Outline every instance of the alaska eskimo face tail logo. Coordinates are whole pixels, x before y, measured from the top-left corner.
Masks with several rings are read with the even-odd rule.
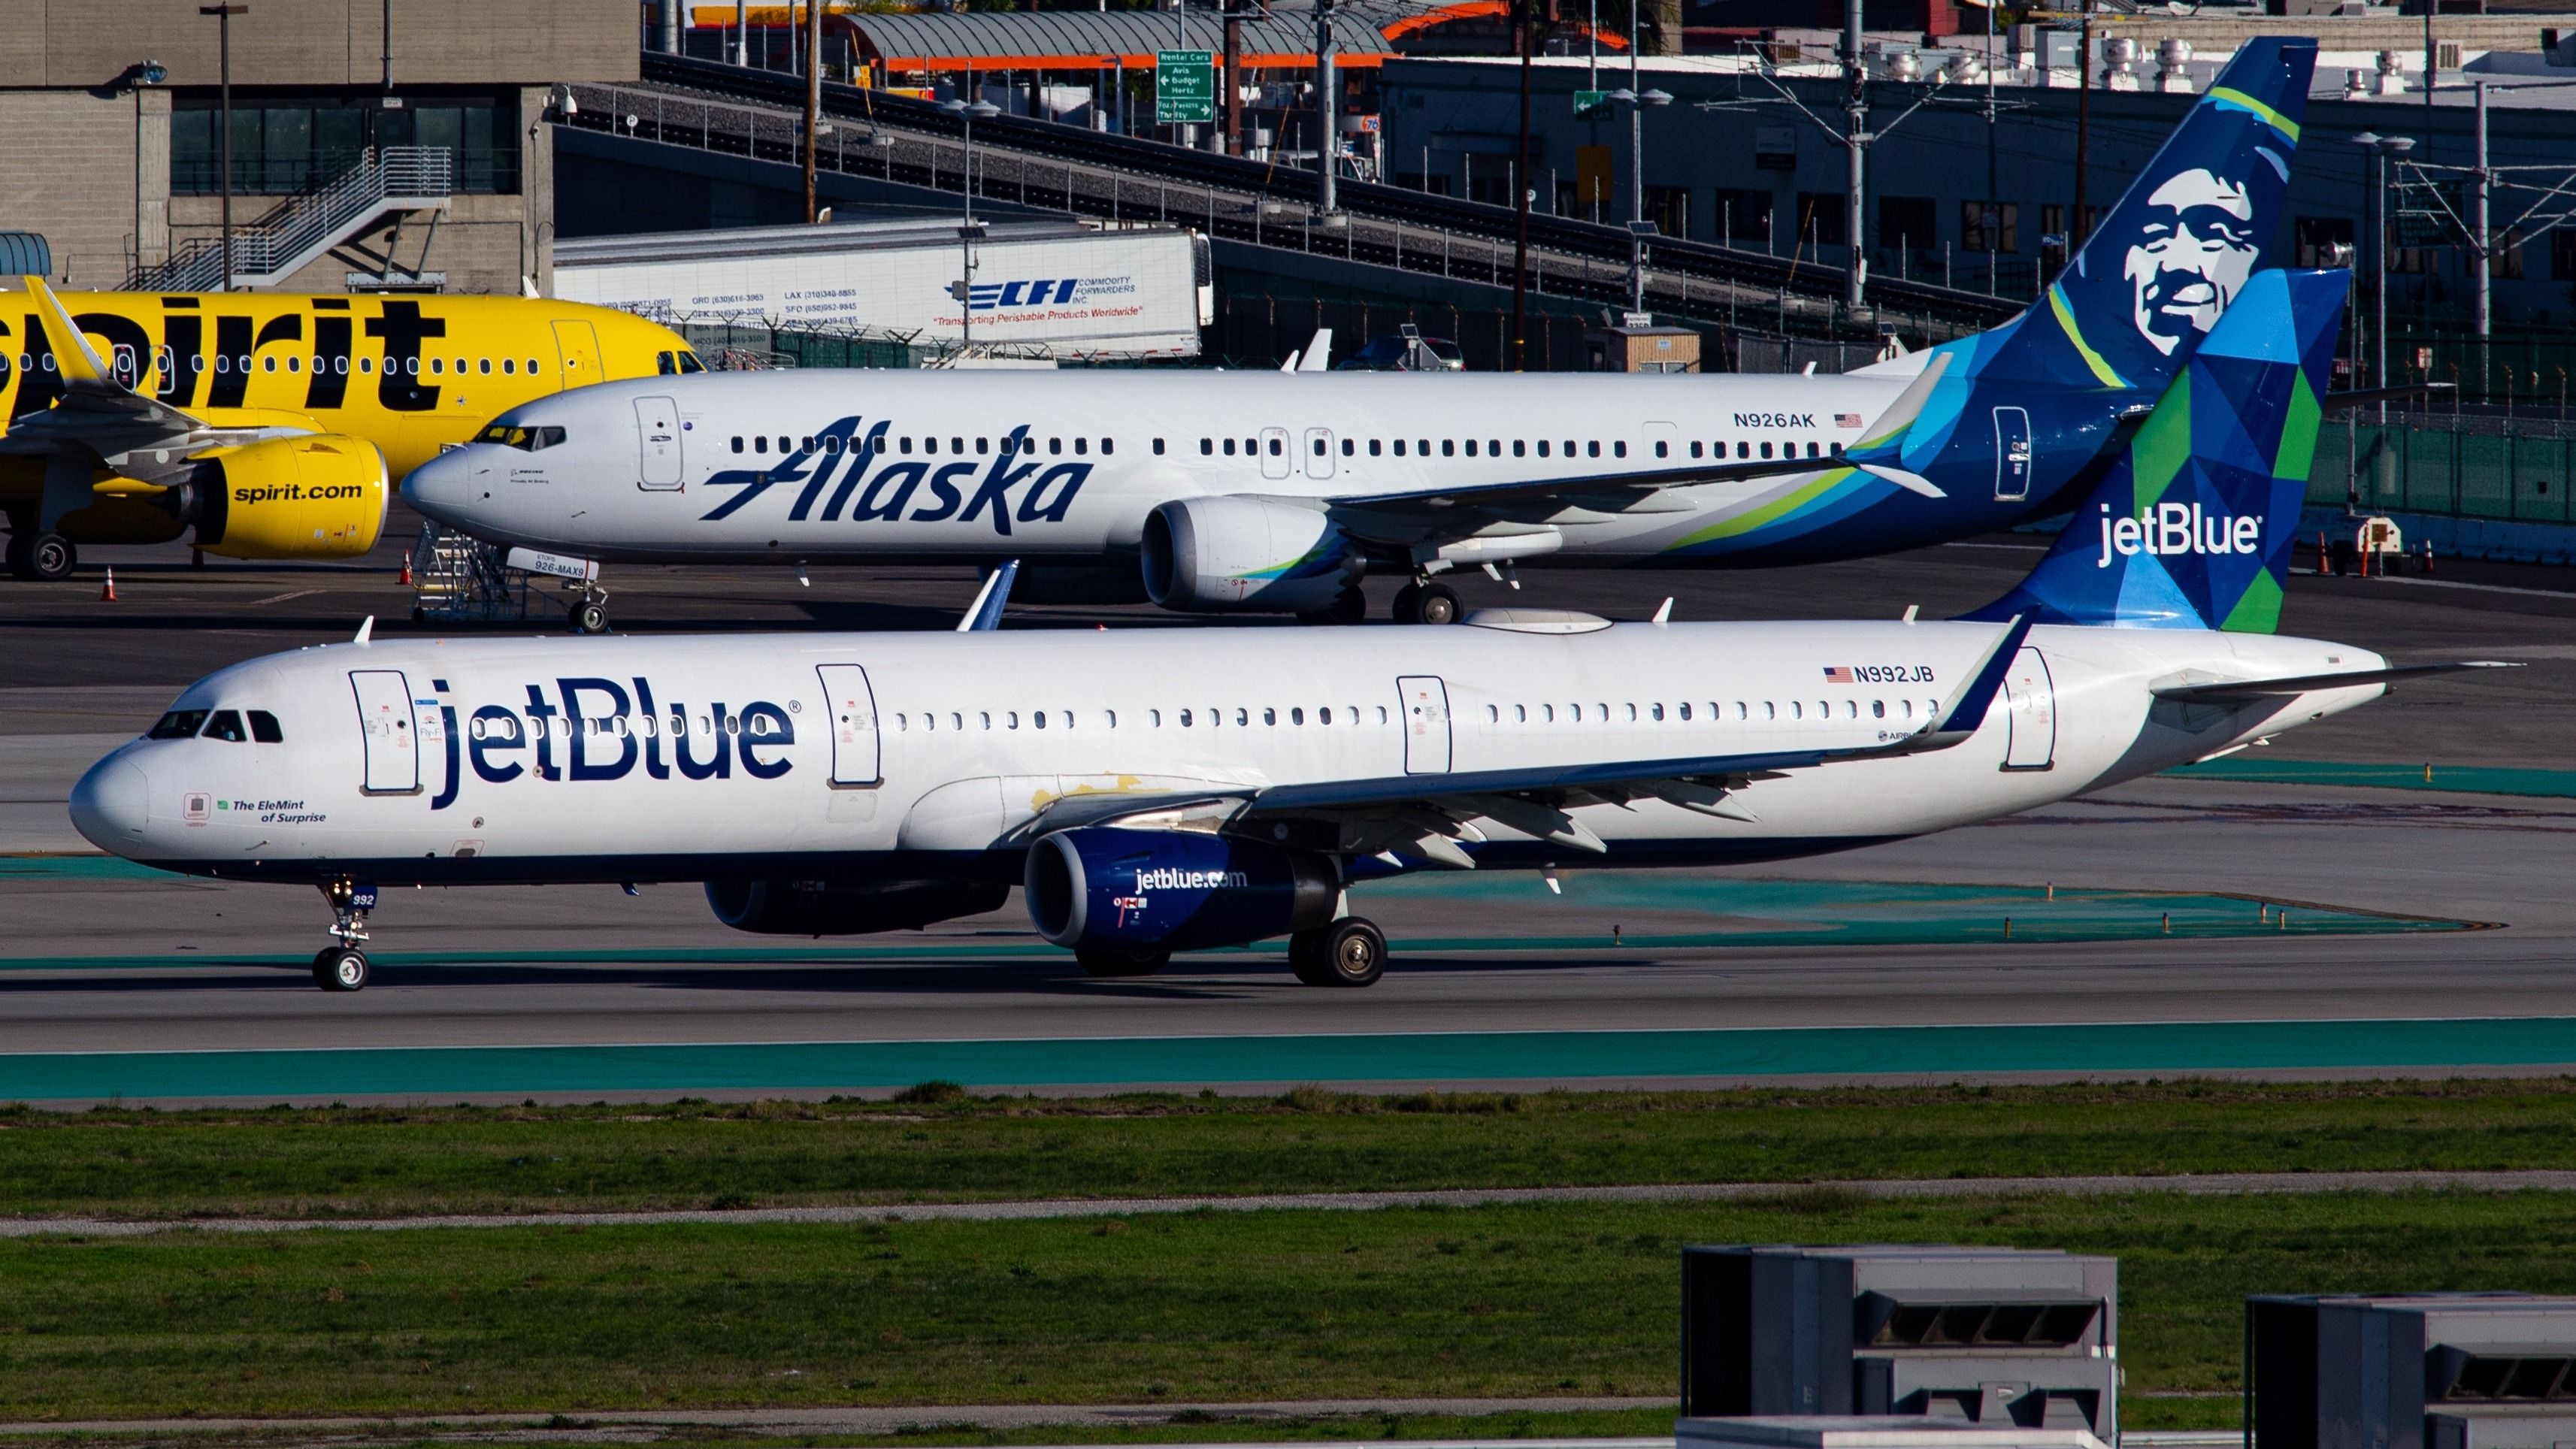
[[[2169,357],[2185,339],[2208,332],[2254,271],[2261,257],[2262,241],[2254,229],[2256,207],[2247,186],[2198,167],[2167,179],[2146,198],[2144,237],[2127,251],[2122,274],[2132,289],[2132,320],[2145,343]]]

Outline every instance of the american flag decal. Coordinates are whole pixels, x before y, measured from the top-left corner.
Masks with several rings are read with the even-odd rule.
[[[1835,426],[1845,429],[1859,429],[1864,425],[1862,417],[1858,414],[1844,413],[1834,414]]]
[[[1853,667],[1827,666],[1823,668],[1824,681],[1831,684],[1853,684],[1858,682]]]

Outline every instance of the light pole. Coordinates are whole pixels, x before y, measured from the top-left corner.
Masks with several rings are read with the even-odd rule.
[[[220,3],[199,6],[199,14],[216,16],[219,30],[219,159],[221,198],[220,220],[223,279],[220,290],[232,291],[234,271],[231,206],[232,178],[230,141],[231,119],[229,68],[229,22],[233,15],[246,13],[249,7],[244,3]]]
[[[2373,386],[2382,390],[2388,387],[2386,286],[2388,273],[2387,250],[2388,241],[2386,211],[2388,161],[2391,157],[2404,158],[2415,146],[2413,138],[2386,136],[2364,131],[2349,138],[2351,143],[2368,151],[2372,158],[2371,194],[2369,211],[2374,297],[2373,315],[2374,339]],[[2385,402],[2381,401],[2378,411],[2384,424]]]
[[[1652,220],[1640,220],[1630,221],[1627,228],[1631,238],[1632,259],[1630,273],[1631,295],[1631,313],[1644,313],[1643,292],[1645,280],[1644,262],[1645,246],[1648,239],[1658,234],[1658,227]]]
[[[1610,93],[1607,98],[1612,104],[1628,108],[1631,122],[1631,222],[1645,221],[1642,157],[1642,108],[1669,105],[1674,97],[1660,89],[1648,90],[1641,93],[1631,88],[1621,88]]]
[[[961,317],[961,355],[971,346],[972,274],[974,267],[972,248],[981,231],[973,216],[974,176],[972,161],[972,122],[976,119],[990,119],[1000,114],[1000,108],[980,99],[970,102],[957,98],[946,103],[941,108],[959,116],[963,130],[964,152],[962,175],[964,186],[963,221],[960,228],[961,250],[961,276],[958,289]]]

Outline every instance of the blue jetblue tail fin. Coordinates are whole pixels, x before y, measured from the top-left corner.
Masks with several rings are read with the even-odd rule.
[[[2272,37],[2252,39],[2238,51],[2040,299],[2020,319],[1985,337],[1972,371],[1997,378],[2155,392],[2169,381],[2259,265],[2279,226],[2281,204],[2317,54],[2315,40]]]
[[[2277,623],[2349,284],[2349,272],[2257,272],[2195,352],[2039,566],[2009,594],[1968,618],[1998,620],[2021,616],[2040,623],[2272,632]]]

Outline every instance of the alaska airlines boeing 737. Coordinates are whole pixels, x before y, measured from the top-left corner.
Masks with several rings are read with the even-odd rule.
[[[2228,751],[2375,698],[2409,670],[2349,645],[2273,637],[2347,275],[2263,272],[2245,289],[2035,572],[1999,603],[1963,621],[1617,625],[1580,615],[1483,612],[1458,629],[1128,631],[354,643],[268,657],[219,671],[187,689],[154,729],[89,770],[70,798],[74,824],[103,849],[174,872],[321,886],[340,938],[313,965],[327,989],[365,984],[364,921],[383,885],[702,881],[718,920],[745,931],[814,935],[900,929],[997,908],[1020,883],[1036,930],[1100,975],[1151,972],[1174,951],[1288,937],[1296,975],[1314,985],[1368,985],[1384,969],[1385,940],[1347,907],[1351,882],[1416,869],[1757,862],[1828,852],[1980,821]]]
[[[2255,40],[2237,54],[2039,303],[2009,326],[1841,377],[1074,371],[764,373],[643,382],[542,400],[510,411],[480,440],[415,472],[404,493],[425,514],[480,538],[590,561],[1030,562],[1024,594],[1055,565],[1109,566],[1108,581],[1177,611],[1252,610],[1356,618],[1364,572],[1410,574],[1397,617],[1449,623],[1459,603],[1438,573],[1484,564],[1765,566],[1881,553],[1969,535],[2059,508],[2123,423],[2148,409],[2252,273],[2274,232],[2315,56],[2313,41]],[[584,628],[605,622],[594,598],[575,612]]]
[[[29,276],[22,315],[0,320],[0,510],[8,524],[7,564],[18,578],[58,579],[71,573],[80,544],[170,542],[193,528],[195,546],[209,553],[256,559],[351,558],[368,552],[381,530],[391,483],[514,404],[590,383],[701,370],[685,341],[661,325],[609,309],[525,298],[213,294],[57,293]]]

